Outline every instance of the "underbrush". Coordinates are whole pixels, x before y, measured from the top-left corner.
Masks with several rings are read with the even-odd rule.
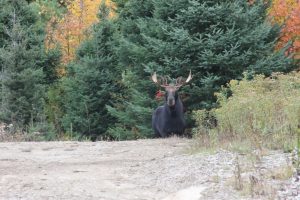
[[[300,74],[294,73],[287,75],[277,73],[268,78],[261,75],[256,75],[252,81],[244,79],[240,81],[233,80],[225,87],[220,92],[216,94],[220,107],[211,111],[201,110],[196,111],[192,114],[197,126],[193,131],[194,135],[198,143],[199,147],[224,147],[239,151],[245,151],[253,149],[260,149],[264,148],[273,149],[282,149],[285,151],[291,151],[296,145],[296,141],[297,129],[299,124],[300,114]],[[232,94],[228,98],[228,92]]]
[[[240,81],[233,80],[216,95],[220,107],[209,111],[205,110],[194,111],[193,117],[196,122],[196,128],[193,129],[193,133],[196,143],[194,148],[199,150],[206,149],[211,149],[205,151],[210,151],[222,148],[230,151],[237,152],[234,175],[228,183],[232,187],[236,190],[243,196],[249,196],[262,199],[275,199],[278,190],[273,183],[275,181],[284,183],[284,181],[290,179],[294,174],[299,176],[300,172],[299,148],[300,144],[300,73],[294,73],[285,75],[277,73],[268,78],[258,74],[251,80],[244,79]],[[287,158],[287,163],[283,166],[277,167],[270,171],[266,170],[264,165],[268,163],[265,156],[269,154],[270,150],[282,150],[285,152],[291,152],[294,148],[293,154],[286,154]],[[246,164],[242,161],[245,157],[250,159],[252,164]]]
[[[11,124],[0,123],[0,142],[17,142],[34,141],[38,142],[39,141],[60,141],[77,140],[76,135],[65,134],[61,135],[57,134],[52,124],[45,122],[40,122],[38,123],[32,123],[28,126],[24,127]]]

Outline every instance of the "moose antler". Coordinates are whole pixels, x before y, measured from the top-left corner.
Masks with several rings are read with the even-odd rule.
[[[154,73],[151,78],[152,78],[152,81],[157,84],[164,88],[169,87],[168,80],[166,77],[162,76],[161,75],[159,80],[157,77],[157,75],[155,71]],[[187,79],[183,79],[182,77],[178,77],[176,80],[174,87],[179,88],[183,85],[189,82],[192,78],[191,70],[190,69],[189,75]]]
[[[192,78],[191,70],[190,70],[188,78],[185,80],[181,77],[179,77],[176,79],[175,86],[177,88],[179,88],[190,81]]]
[[[151,78],[152,78],[152,81],[157,84],[161,86],[161,87],[165,87],[169,86],[168,81],[166,77],[161,76],[159,80],[157,77],[156,72],[154,72],[154,73]]]

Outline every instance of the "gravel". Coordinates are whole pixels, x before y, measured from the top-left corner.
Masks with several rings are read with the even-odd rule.
[[[0,143],[0,199],[72,199],[131,200],[135,199],[142,200],[155,199],[174,200],[215,199],[219,200],[262,199],[299,199],[299,183],[293,179],[281,180],[271,177],[273,172],[284,171],[290,164],[290,155],[277,151],[267,151],[257,159],[255,152],[249,155],[240,154],[220,149],[210,153],[206,152],[191,153],[190,147],[194,144],[192,140],[173,137],[174,138],[115,142],[14,142]],[[235,189],[239,180],[243,187],[239,190]]]

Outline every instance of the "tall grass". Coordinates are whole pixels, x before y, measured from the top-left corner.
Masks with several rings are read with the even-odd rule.
[[[236,141],[249,142],[254,148],[261,148],[265,147],[273,149],[282,149],[289,150],[295,146],[300,116],[300,73],[293,73],[286,75],[277,73],[268,78],[261,75],[256,75],[252,81],[244,79],[240,81],[233,80],[220,92],[216,94],[220,107],[210,111],[199,110],[194,112],[194,118],[198,126],[194,130],[196,137],[200,140],[206,139],[208,143],[202,144],[212,146],[225,141],[231,145]],[[210,126],[210,120],[216,118],[217,124],[214,128]],[[227,98],[228,90],[232,95]]]

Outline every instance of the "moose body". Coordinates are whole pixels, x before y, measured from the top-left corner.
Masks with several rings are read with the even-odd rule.
[[[152,118],[152,127],[155,133],[155,136],[159,137],[167,137],[171,135],[171,134],[175,134],[182,135],[184,132],[186,124],[185,122],[184,115],[183,105],[178,94],[178,89],[185,83],[189,82],[191,79],[191,72],[186,81],[182,81],[181,77],[176,79],[176,83],[171,85],[167,85],[167,79],[163,78],[159,81],[158,81],[155,73],[152,77],[152,80],[156,83],[160,84],[160,86],[164,87],[166,91],[165,96],[165,102],[163,106],[159,106],[153,113]],[[161,84],[162,81],[165,81],[164,84]]]
[[[174,108],[168,108],[170,107],[166,104],[162,106],[159,106],[154,112],[152,116],[152,128],[153,128],[155,132],[155,136],[159,137],[159,136],[163,137],[167,137],[173,134],[183,135],[185,128],[185,121],[183,113],[183,109],[182,102],[178,99]]]

